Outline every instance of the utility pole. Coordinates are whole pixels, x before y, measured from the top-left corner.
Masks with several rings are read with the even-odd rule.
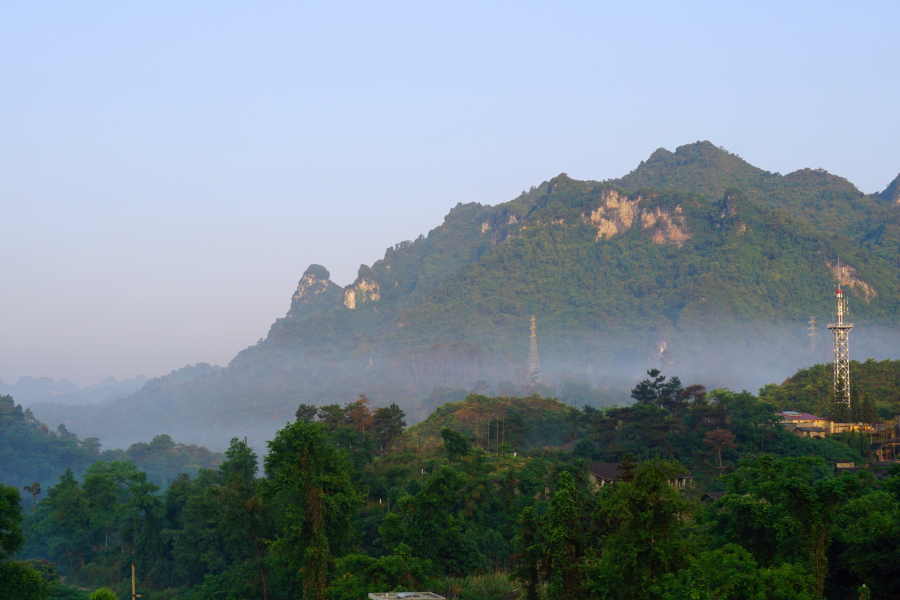
[[[832,331],[834,344],[834,395],[836,400],[850,406],[850,382],[849,333],[854,324],[844,322],[844,315],[847,311],[847,300],[843,298],[842,281],[842,270],[838,258],[838,280],[835,292],[837,303],[837,322],[828,324],[828,329]]]
[[[132,576],[132,600],[136,600],[137,598],[141,598],[142,596],[136,593],[136,584],[135,565],[134,561],[131,566]]]

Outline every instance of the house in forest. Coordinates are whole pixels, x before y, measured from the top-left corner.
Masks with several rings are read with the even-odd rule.
[[[588,464],[588,472],[590,480],[596,490],[616,482],[621,476],[619,469],[619,463],[605,463],[596,462]],[[688,473],[681,473],[668,480],[669,485],[680,490],[693,481],[693,476]]]
[[[369,593],[368,598],[372,600],[446,600],[443,596],[430,592],[387,592],[385,593]]]
[[[704,493],[701,497],[701,502],[707,505],[710,505],[725,496],[728,492],[718,491],[712,491]]]
[[[835,463],[835,474],[838,476],[845,472],[854,473],[861,471],[865,471],[875,479],[879,480],[890,476],[889,471],[892,465],[897,464],[895,461],[877,460],[876,461],[858,466],[853,462],[839,462]]]
[[[831,422],[824,418],[807,413],[786,410],[775,414],[781,418],[781,423],[785,430],[795,434],[799,437],[820,438],[824,438],[826,434],[831,433]]]
[[[830,434],[858,431],[866,428],[862,423],[837,423],[825,418],[806,413],[786,410],[775,414],[781,418],[781,424],[785,430],[795,434],[799,437],[822,438]]]

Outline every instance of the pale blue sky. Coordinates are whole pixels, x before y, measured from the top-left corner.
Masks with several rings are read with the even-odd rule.
[[[0,20],[0,200],[4,227],[0,242],[0,376],[9,383],[21,375],[67,377],[83,385],[107,376],[159,375],[190,362],[227,362],[237,351],[263,336],[274,319],[285,314],[294,285],[309,262],[323,263],[340,285],[351,282],[360,263],[372,264],[388,245],[428,232],[457,201],[496,204],[563,171],[577,178],[602,179],[624,175],[656,149],[707,139],[763,168],[784,173],[803,167],[821,167],[843,176],[868,193],[882,190],[900,171],[898,2],[690,3],[294,3],[221,2],[135,3],[5,3]]]

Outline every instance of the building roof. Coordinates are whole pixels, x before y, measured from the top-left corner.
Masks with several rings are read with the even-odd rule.
[[[619,463],[604,463],[597,462],[589,464],[589,473],[600,479],[611,481],[618,479],[621,475],[618,469]]]
[[[872,444],[875,446],[877,446],[885,444],[895,444],[900,443],[900,438],[893,438],[877,441]]]
[[[813,420],[824,421],[827,419],[817,416],[813,415],[809,413],[804,413],[793,411],[784,411],[776,413],[776,414],[790,420],[800,420],[804,421]]]
[[[386,593],[369,593],[368,598],[372,600],[436,600],[446,600],[443,596],[430,592],[390,592]]]
[[[615,481],[621,476],[621,472],[619,470],[619,463],[605,463],[595,462],[588,465],[588,469],[590,474],[600,479],[608,481]],[[688,471],[675,475],[676,478],[692,478],[693,476]]]
[[[708,498],[714,502],[723,497],[728,493],[726,492],[705,492],[701,498],[701,500]]]

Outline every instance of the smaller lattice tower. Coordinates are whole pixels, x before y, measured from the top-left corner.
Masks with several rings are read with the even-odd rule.
[[[838,260],[838,280],[835,292],[837,304],[836,322],[828,324],[828,329],[832,331],[834,344],[834,393],[835,399],[850,406],[850,369],[849,346],[849,333],[854,324],[844,322],[844,315],[847,311],[847,300],[843,298],[842,281],[842,270]]]
[[[536,335],[536,318],[532,314],[530,328],[531,332],[530,339],[530,344],[527,369],[528,382],[533,384],[542,382],[542,378],[538,354]]]
[[[809,327],[807,329],[810,333],[808,334],[809,340],[809,354],[814,355],[816,351],[818,338],[819,336],[817,326],[816,316],[810,316],[808,323]]]

